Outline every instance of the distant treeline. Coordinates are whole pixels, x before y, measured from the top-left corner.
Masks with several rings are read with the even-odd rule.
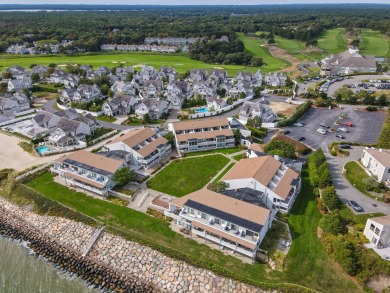
[[[143,43],[145,37],[203,37],[206,42],[193,47],[192,57],[213,63],[248,64],[261,64],[261,60],[256,60],[249,56],[243,49],[242,42],[236,39],[235,32],[241,32],[246,34],[261,31],[266,31],[285,38],[296,39],[307,42],[320,37],[324,30],[337,27],[352,28],[367,28],[378,30],[382,33],[390,33],[390,5],[369,5],[359,4],[349,5],[292,5],[274,6],[270,5],[250,6],[130,6],[116,5],[110,6],[102,5],[0,5],[0,10],[9,9],[30,9],[69,10],[73,11],[4,12],[0,12],[0,52],[5,50],[9,45],[17,43],[53,39],[60,41],[65,39],[74,41],[74,46],[83,48],[87,51],[100,51],[100,46],[107,43],[126,44],[136,44]],[[219,38],[224,35],[228,36],[234,49],[228,49],[226,45],[215,43],[208,45],[208,40]]]

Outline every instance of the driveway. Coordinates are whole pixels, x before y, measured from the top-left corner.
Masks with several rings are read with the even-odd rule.
[[[344,204],[351,200],[355,201],[363,207],[364,211],[363,213],[379,213],[390,214],[390,205],[382,202],[377,201],[369,197],[362,193],[351,185],[342,174],[342,169],[345,163],[358,160],[361,156],[364,147],[354,147],[350,151],[350,156],[346,157],[347,158],[334,157],[327,153],[326,154],[328,165],[332,174],[333,181],[333,185],[336,189],[339,197]],[[362,214],[356,212],[354,214]]]

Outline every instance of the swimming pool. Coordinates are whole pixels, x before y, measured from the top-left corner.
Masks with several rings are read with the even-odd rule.
[[[208,113],[209,111],[210,110],[206,107],[203,107],[195,109],[195,113]]]
[[[36,148],[39,154],[42,154],[49,151],[49,147],[47,146],[39,146]]]

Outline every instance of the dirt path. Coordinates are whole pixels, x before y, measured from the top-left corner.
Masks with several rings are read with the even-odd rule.
[[[292,65],[282,70],[279,71],[283,72],[298,72],[298,64],[302,62],[303,61],[294,56],[288,53],[287,51],[276,46],[270,45],[265,46],[268,48],[272,56],[278,58],[283,59],[287,61],[292,64]]]

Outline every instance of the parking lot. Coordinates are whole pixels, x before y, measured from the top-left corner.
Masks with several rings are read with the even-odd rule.
[[[326,109],[312,108],[299,120],[307,124],[302,127],[292,126],[283,128],[284,131],[289,129],[290,133],[287,135],[295,139],[302,137],[306,138],[302,142],[315,149],[320,148],[327,152],[327,147],[332,141],[344,142],[342,141],[351,142],[373,144],[377,142],[386,116],[386,112],[370,112],[354,110],[356,106],[346,106],[341,109]],[[334,129],[341,128],[346,128],[348,132],[332,132],[328,131],[325,135],[318,133],[317,129],[321,128],[321,123],[323,123]],[[353,127],[343,126],[346,121],[352,122]],[[338,133],[343,135],[346,138],[342,139],[335,136]],[[334,124],[338,120],[341,124],[339,125]],[[345,115],[344,119],[340,118],[341,115]]]

